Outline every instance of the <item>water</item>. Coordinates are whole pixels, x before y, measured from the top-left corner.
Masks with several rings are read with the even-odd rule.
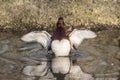
[[[71,53],[70,57],[52,57],[52,52],[49,52],[49,55],[47,51],[43,49],[41,45],[37,43],[26,43],[21,41],[20,39],[21,35],[16,35],[5,33],[0,33],[0,80],[119,80],[120,76],[119,78],[120,72],[119,74],[120,65],[119,67],[120,64],[119,59],[120,61],[120,56],[119,39],[120,31],[102,31],[97,33],[98,35],[98,37],[94,39],[84,40],[77,51],[72,51],[72,55]]]

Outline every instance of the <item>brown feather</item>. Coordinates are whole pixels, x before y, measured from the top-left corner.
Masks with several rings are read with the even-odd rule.
[[[67,37],[66,34],[64,27],[65,25],[63,17],[60,17],[57,22],[55,31],[54,32],[52,38],[52,40],[57,40],[68,39],[68,35]]]

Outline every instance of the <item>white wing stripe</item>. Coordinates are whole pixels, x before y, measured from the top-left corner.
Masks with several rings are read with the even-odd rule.
[[[69,34],[71,35],[69,35],[72,46],[74,45],[74,46],[78,47],[84,39],[96,38],[95,37],[97,36],[96,33],[92,32],[94,31],[86,30],[79,30],[75,29]]]
[[[23,36],[21,39],[22,40],[26,42],[38,42],[43,45],[43,47],[47,49],[50,44],[51,40],[51,36],[48,32],[44,31],[38,32],[39,31],[35,32],[36,31],[32,32],[31,32]]]

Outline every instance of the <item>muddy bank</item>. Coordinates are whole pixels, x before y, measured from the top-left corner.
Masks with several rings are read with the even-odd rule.
[[[17,28],[9,28],[3,29],[5,28],[0,28],[0,33],[8,33],[16,35],[22,35],[32,31],[40,31],[45,30],[49,32],[50,33],[52,33],[54,31],[55,27],[55,24],[54,26],[50,26],[46,28],[43,27],[45,26],[38,27],[34,26],[30,27],[29,25],[27,26],[25,27],[27,28],[21,28],[15,29]],[[100,24],[92,23],[89,25],[85,25],[83,24],[79,26],[86,28],[84,29],[88,29],[98,33],[104,31],[102,32],[116,31],[117,31],[117,32],[114,33],[117,34],[118,31],[118,33],[119,34],[120,29],[120,25],[114,25]],[[65,26],[66,30],[71,27],[73,26],[71,25],[67,25]]]

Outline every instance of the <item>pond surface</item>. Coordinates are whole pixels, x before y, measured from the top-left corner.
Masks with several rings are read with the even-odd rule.
[[[120,78],[120,31],[118,30],[114,30],[116,31],[103,31],[97,32],[98,36],[97,38],[93,39],[84,40],[77,51],[72,51],[70,57],[52,57],[52,52],[48,52],[42,48],[42,46],[38,43],[26,43],[21,41],[20,38],[22,36],[18,35],[11,34],[5,33],[0,33],[0,80],[119,80]]]

